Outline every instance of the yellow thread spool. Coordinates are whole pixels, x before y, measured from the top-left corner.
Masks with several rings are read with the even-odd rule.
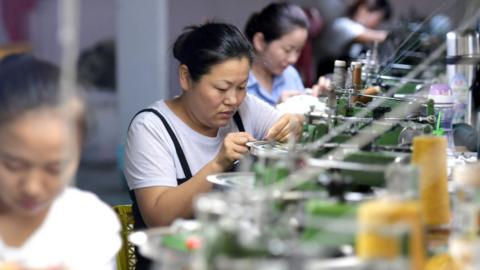
[[[419,203],[415,201],[406,201],[381,199],[364,203],[359,207],[358,216],[360,228],[356,243],[357,256],[362,259],[368,260],[383,259],[391,260],[396,258],[401,255],[402,242],[401,235],[390,234],[386,234],[381,230],[390,229],[396,225],[403,225],[407,227],[409,235],[408,242],[408,246],[409,256],[411,260],[411,269],[418,270],[422,270],[425,262],[425,257],[422,225],[421,222],[421,207]]]
[[[429,259],[425,267],[425,270],[461,270],[455,264],[452,258],[449,254],[445,253],[440,254],[436,255],[435,256]]]
[[[354,90],[355,93],[359,94],[362,86],[362,80],[361,76],[362,70],[362,66],[360,63],[356,63],[354,66],[352,77],[352,82]],[[352,96],[351,99],[352,103],[354,103],[358,101],[359,100],[359,96]]]
[[[420,199],[424,216],[424,221],[427,226],[436,226],[449,224],[451,219],[450,210],[450,206],[448,190],[446,151],[447,147],[447,140],[445,137],[425,136],[414,137],[413,145],[412,163],[420,168]]]

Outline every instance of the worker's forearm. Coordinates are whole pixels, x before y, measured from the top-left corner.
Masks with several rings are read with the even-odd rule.
[[[222,169],[215,162],[211,162],[206,165],[196,174],[192,178],[181,185],[170,189],[161,194],[157,199],[154,207],[157,218],[150,219],[149,225],[150,227],[159,226],[169,226],[176,218],[190,218],[193,214],[193,200],[198,195],[210,191],[213,185],[207,181],[206,177],[211,174],[222,172]]]
[[[364,43],[377,42],[381,42],[385,40],[388,34],[388,32],[381,30],[377,30],[365,29],[365,31],[356,37],[354,41],[357,42]]]

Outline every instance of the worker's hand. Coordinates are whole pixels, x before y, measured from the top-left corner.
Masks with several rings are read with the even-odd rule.
[[[312,86],[312,94],[313,96],[317,96],[326,95],[329,91],[333,90],[331,88],[331,80],[323,76],[320,76],[316,84]]]
[[[20,265],[20,264],[15,263],[11,262],[7,263],[0,262],[0,270],[51,270],[55,269],[56,270],[65,270],[68,268],[61,266],[54,266],[43,268],[32,268]]]
[[[287,113],[280,118],[268,131],[265,137],[266,140],[273,140],[281,142],[286,142],[288,139],[291,132],[293,132],[297,140],[300,136],[302,131],[304,118],[303,115],[297,114],[291,114]]]
[[[383,42],[388,38],[389,32],[384,30],[377,30],[379,31],[378,36],[378,40],[375,41],[382,42]]]
[[[222,147],[217,155],[213,161],[217,163],[221,167],[223,171],[225,171],[232,167],[234,162],[243,158],[248,152],[248,148],[246,145],[247,142],[256,141],[256,140],[253,136],[246,132],[234,132],[228,134],[224,139]]]
[[[24,268],[19,265],[15,263],[4,263],[0,262],[0,270],[21,270],[26,269]]]
[[[291,97],[294,96],[302,94],[302,92],[297,90],[283,90],[280,96],[279,103],[283,103],[284,102]]]

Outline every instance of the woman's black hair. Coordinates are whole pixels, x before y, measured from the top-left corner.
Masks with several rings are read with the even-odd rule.
[[[28,54],[14,54],[6,57],[0,61],[0,124],[13,119],[27,112],[44,107],[57,107],[62,103],[61,99],[59,83],[59,69],[54,65],[45,61],[39,60]],[[85,119],[83,110],[81,110],[77,116],[76,115],[82,136],[85,131]],[[79,99],[82,96],[78,94]]]
[[[233,58],[239,58],[247,57],[251,63],[253,56],[253,50],[249,42],[241,32],[234,26],[230,24],[210,22],[199,26],[192,26],[185,28],[185,31],[177,39],[174,44],[173,51],[173,55],[180,63],[187,66],[192,80],[196,83],[203,75],[207,74],[212,66]]]
[[[360,6],[363,5],[367,8],[368,11],[383,11],[384,14],[383,19],[385,20],[389,20],[391,16],[392,12],[392,9],[390,4],[388,0],[357,0],[348,8],[347,15],[348,17],[353,18],[353,17],[357,11]]]
[[[253,36],[257,33],[262,33],[266,42],[270,42],[277,39],[290,32],[295,28],[298,27],[308,30],[309,24],[308,18],[302,9],[297,5],[286,3],[271,3],[259,12],[251,15],[247,22],[245,29],[245,33],[249,40],[253,42]]]
[[[115,91],[116,87],[116,57],[115,44],[113,40],[104,40],[89,48],[81,52],[78,61],[78,78],[81,83],[87,86],[94,86],[98,87],[102,90],[111,91]]]

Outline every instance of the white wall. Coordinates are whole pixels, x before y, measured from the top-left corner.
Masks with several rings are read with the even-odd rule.
[[[168,9],[167,2],[162,0],[140,0],[136,1],[126,0],[118,0],[116,17],[117,27],[117,72],[120,118],[120,138],[125,138],[127,127],[134,114],[157,100],[168,97],[168,80],[167,82],[168,67],[166,57],[167,49],[167,15]]]
[[[47,60],[58,63],[60,55],[60,49],[57,36],[58,24],[58,16],[57,12],[58,0],[42,0],[36,2],[36,6],[32,11],[30,18],[30,40],[34,54]],[[113,38],[115,34],[115,0],[79,0],[80,8],[80,21],[79,46],[80,50],[84,49],[103,39],[109,38]]]

